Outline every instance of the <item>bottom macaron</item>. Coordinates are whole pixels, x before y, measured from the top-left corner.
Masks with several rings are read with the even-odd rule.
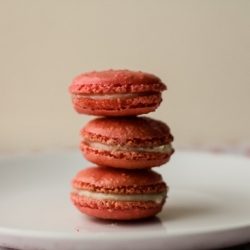
[[[79,172],[72,181],[71,200],[78,210],[88,215],[104,219],[121,220],[132,220],[150,217],[155,215],[161,211],[166,199],[168,188],[166,184],[162,179],[161,175],[152,170],[128,170],[103,167],[89,167]]]

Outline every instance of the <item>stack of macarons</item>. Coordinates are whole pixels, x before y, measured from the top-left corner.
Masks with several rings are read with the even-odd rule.
[[[161,211],[167,197],[168,187],[160,174],[152,170],[153,167],[160,166],[168,162],[174,151],[171,144],[173,140],[169,127],[163,122],[144,116],[139,116],[156,110],[162,101],[162,91],[166,90],[166,87],[159,78],[151,74],[126,70],[109,70],[82,74],[74,79],[72,84],[69,88],[72,98],[73,107],[80,114],[99,116],[84,126],[80,132],[82,139],[80,147],[84,157],[95,165],[84,169],[78,173],[72,181],[71,201],[83,213],[96,217],[106,219],[125,220],[140,219],[152,216]]]

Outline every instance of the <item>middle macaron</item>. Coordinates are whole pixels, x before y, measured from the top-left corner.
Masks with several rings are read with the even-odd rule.
[[[162,165],[169,161],[170,158],[174,151],[171,144],[173,137],[168,126],[163,122],[146,117],[118,117],[114,118],[110,117],[100,118],[92,120],[82,129],[80,133],[83,138],[82,142],[80,144],[80,148],[84,156],[87,160],[100,166],[105,166],[128,169],[139,169],[150,168]]]

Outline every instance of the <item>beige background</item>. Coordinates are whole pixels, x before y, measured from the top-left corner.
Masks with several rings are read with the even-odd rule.
[[[169,124],[175,137],[175,146],[199,143],[213,144],[250,141],[250,1],[232,0],[213,1],[121,0],[43,0],[39,1],[27,0],[0,0],[0,152],[23,151],[45,148],[76,147],[79,141],[79,131],[92,117],[78,115],[73,110],[67,89],[74,77],[84,72],[95,70],[122,69],[141,70],[156,74],[167,84],[168,90],[163,94],[164,100],[158,111],[148,115],[162,120]]]

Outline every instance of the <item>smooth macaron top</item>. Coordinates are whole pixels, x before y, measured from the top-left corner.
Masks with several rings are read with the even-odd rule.
[[[152,170],[132,170],[120,169],[105,167],[100,167],[96,166],[87,168],[79,172],[75,177],[72,182],[72,187],[80,189],[84,189],[92,191],[116,193],[154,193],[159,192],[166,191],[166,185],[163,181],[161,175],[156,172]]]
[[[73,94],[102,94],[123,93],[156,92],[160,92],[166,90],[166,86],[159,78],[152,74],[146,73],[139,71],[138,72],[127,70],[111,70],[113,69],[105,71],[95,71],[79,75],[74,79],[72,84],[69,88],[69,92]]]
[[[92,120],[82,129],[80,133],[83,138],[87,140],[98,142],[105,143],[109,145],[113,145],[140,146],[151,146],[164,144],[173,141],[173,136],[171,135],[169,127],[164,123],[160,121],[147,117],[118,117],[114,118],[110,117],[103,118],[99,118]]]

